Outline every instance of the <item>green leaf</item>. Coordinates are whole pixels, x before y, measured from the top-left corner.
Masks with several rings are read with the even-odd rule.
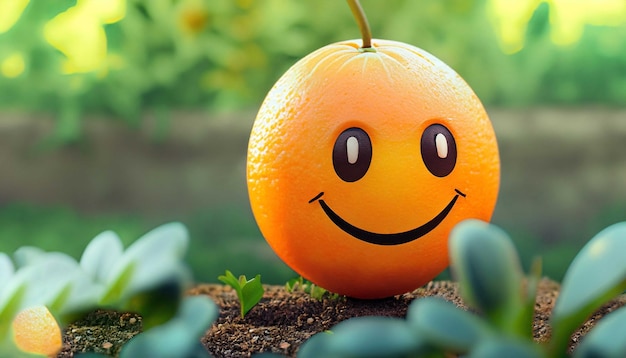
[[[149,232],[140,238],[128,248],[108,275],[107,280],[108,289],[103,301],[109,303],[120,302],[142,292],[150,290],[167,281],[177,280],[184,284],[191,283],[191,273],[182,260],[188,245],[188,234],[186,228],[181,223],[170,223],[159,227]]]
[[[518,340],[508,339],[501,337],[496,337],[482,342],[470,353],[469,358],[499,358],[503,357],[512,358],[540,358],[546,356],[536,343],[530,340]]]
[[[264,292],[261,281],[261,275],[256,275],[253,279],[247,280],[243,286],[241,291],[242,293],[243,311],[243,315],[244,315],[261,300]]]
[[[324,296],[328,291],[325,289],[319,286],[312,283],[310,283],[308,291],[309,295],[313,298],[317,300],[322,300]]]
[[[179,276],[183,270],[181,267],[184,256],[187,250],[189,241],[188,234],[186,227],[180,223],[171,223],[160,226],[154,229],[143,236],[130,246],[124,254],[121,261],[124,263],[134,262],[135,266],[135,271],[132,276],[129,286],[129,291],[125,293],[130,295],[153,287],[159,284],[163,279],[168,279],[172,276]],[[188,274],[186,279],[191,281],[191,277]]]
[[[149,357],[154,358],[166,358],[173,357],[190,358],[211,357],[199,340],[219,314],[217,306],[207,296],[192,296],[184,299],[175,318],[164,324],[153,328],[132,338],[123,348],[120,354],[121,358]]]
[[[21,358],[45,358],[45,356],[37,354],[31,353],[26,352],[21,350],[16,344],[13,338],[13,333],[12,328],[9,334],[4,337],[0,336],[0,357]],[[7,327],[11,327],[11,325],[7,325]]]
[[[116,272],[113,280],[108,282],[105,290],[99,301],[99,304],[106,306],[118,304],[123,298],[127,296],[125,293],[135,271],[135,262],[129,262],[122,267],[124,271],[120,271],[120,267],[116,267]]]
[[[67,255],[55,252],[39,255],[39,260],[19,269],[15,274],[15,278],[28,283],[27,291],[22,303],[26,307],[36,305],[46,305],[54,315],[70,310],[88,307],[94,305],[100,292],[98,287],[91,282],[75,260]]]
[[[0,293],[4,286],[5,286],[15,273],[15,269],[13,264],[11,260],[7,254],[0,252]]]
[[[286,292],[293,292],[297,290],[307,293],[313,298],[321,301],[327,294],[330,299],[336,299],[340,297],[337,293],[332,293],[321,287],[305,279],[301,276],[293,278],[286,282],[285,286]]]
[[[342,357],[357,357],[361,358],[376,357],[397,357],[415,355],[430,350],[430,346],[420,337],[415,335],[408,323],[404,320],[399,318],[370,316],[351,318],[336,325],[332,328],[333,334],[325,337],[324,347],[331,356]]]
[[[590,332],[586,334],[579,346],[577,347],[573,357],[576,358],[591,358],[595,357],[612,358],[621,358],[626,357],[626,307],[622,307],[604,317],[594,326]]]
[[[626,289],[626,261],[623,256],[626,251],[626,222],[621,222],[607,227],[591,239],[581,250],[571,263],[563,279],[559,295],[552,313],[553,340],[554,350],[560,350],[566,345],[570,335],[590,315],[604,303]]]
[[[15,251],[13,255],[16,265],[18,269],[38,262],[44,256],[48,253],[41,249],[37,247],[29,246],[22,246]]]
[[[301,276],[290,279],[286,282],[285,286],[285,290],[290,293],[294,292],[297,288],[302,288],[304,283],[304,278]]]
[[[83,253],[80,260],[80,265],[86,273],[92,277],[97,282],[105,283],[107,280],[112,267],[115,267],[123,252],[124,248],[121,240],[117,234],[111,231],[105,231],[98,235],[90,241]]]
[[[240,289],[240,283],[238,279],[233,275],[231,271],[227,270],[226,270],[224,275],[220,275],[217,279],[225,284],[230,286],[237,291],[238,290]]]
[[[159,286],[147,291],[141,292],[129,299],[120,307],[124,311],[139,313],[143,318],[142,322],[144,330],[162,324],[171,319],[176,313],[177,308],[183,298],[184,291],[185,287],[180,281],[173,279],[169,281],[164,282]]]
[[[23,280],[19,282],[12,282],[12,284],[5,286],[1,292],[0,290],[0,323],[0,342],[2,342],[9,332],[11,325],[5,322],[12,322],[15,316],[22,309],[22,300],[26,291],[26,284]]]
[[[481,318],[476,315],[459,308],[452,303],[437,297],[427,297],[414,300],[410,305],[407,314],[407,321],[413,328],[431,344],[448,352],[461,353],[467,353],[475,346],[485,339],[495,334],[486,323]]]
[[[525,293],[522,297],[523,302],[521,311],[517,318],[518,320],[517,325],[520,337],[524,337],[531,340],[533,336],[533,327],[536,299],[538,286],[541,279],[542,269],[542,261],[540,257],[536,257],[531,264],[530,271],[526,281],[525,289]],[[517,317],[512,317],[510,318],[514,319]]]
[[[241,317],[243,318],[247,312],[259,302],[263,295],[264,291],[261,281],[260,275],[256,275],[253,279],[247,280],[246,275],[241,275],[238,280],[229,270],[225,270],[225,275],[218,276],[218,280],[232,287],[236,291],[240,304],[240,309]]]
[[[523,274],[517,253],[510,239],[506,233],[497,227],[479,220],[471,219],[462,222],[453,229],[450,236],[450,256],[452,273],[459,283],[460,287],[460,293],[467,303],[482,311],[493,324],[503,330],[512,332],[516,334],[521,328],[517,326],[518,316],[523,310],[521,287]]]

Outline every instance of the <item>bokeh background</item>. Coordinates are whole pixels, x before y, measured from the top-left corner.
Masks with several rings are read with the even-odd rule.
[[[23,244],[65,252],[78,257],[91,238],[106,229],[117,231],[128,244],[162,222],[181,221],[191,230],[190,261],[198,281],[212,282],[228,268],[236,274],[262,275],[264,282],[280,284],[295,276],[270,250],[257,228],[249,208],[245,182],[245,158],[250,127],[264,95],[283,72],[304,55],[329,43],[359,37],[359,30],[345,2],[333,0],[302,1],[288,0],[0,0],[0,251],[10,253]],[[568,263],[589,238],[605,226],[626,219],[626,2],[622,0],[361,0],[375,37],[403,41],[425,49],[449,64],[465,78],[486,105],[498,137],[502,162],[502,186],[493,221],[512,235],[526,266],[535,255],[543,257],[544,274],[560,281]]]

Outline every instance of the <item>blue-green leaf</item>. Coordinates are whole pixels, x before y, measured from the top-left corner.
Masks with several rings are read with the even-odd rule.
[[[111,268],[115,267],[123,252],[123,245],[121,240],[117,234],[111,231],[105,231],[95,237],[90,242],[82,254],[80,261],[80,265],[87,274],[97,282],[105,283],[108,277]]]
[[[523,274],[517,253],[510,239],[506,233],[497,227],[476,219],[470,219],[462,222],[453,229],[450,236],[450,256],[452,273],[459,283],[460,287],[460,293],[467,303],[477,308],[482,312],[496,325],[504,329],[512,328],[507,326],[510,315],[522,310],[522,302],[521,285]]]
[[[14,274],[15,270],[14,266],[11,260],[8,255],[4,253],[0,253],[0,292],[2,292],[2,289],[8,282]]]
[[[334,333],[328,331],[324,331],[316,334],[312,336],[305,342],[299,347],[297,357],[300,358],[317,358],[321,357],[330,358],[341,358],[329,351],[328,342],[331,337]]]
[[[407,322],[422,336],[432,345],[450,352],[461,353],[465,353],[469,351],[476,345],[493,334],[487,324],[476,315],[459,308],[452,303],[437,297],[427,297],[414,300],[409,307],[407,314]]]
[[[115,285],[115,290],[109,290],[106,300],[121,300],[131,297],[136,294],[153,288],[165,281],[174,279],[191,283],[191,274],[188,268],[183,264],[182,259],[187,250],[188,242],[188,234],[186,228],[181,223],[169,223],[161,226],[147,233],[130,246],[118,261],[114,269],[110,271],[107,280],[109,286]]]
[[[192,296],[184,299],[178,313],[175,318],[164,324],[153,328],[132,338],[123,348],[120,354],[121,358],[149,357],[154,358],[167,358],[172,357],[191,358],[210,357],[209,353],[201,346],[200,339],[218,315],[218,308],[207,296]]]
[[[169,320],[177,314],[177,308],[184,297],[184,292],[185,288],[182,282],[175,279],[169,281],[165,281],[160,285],[149,290],[138,293],[118,306],[122,311],[137,312],[143,317],[143,329],[149,329],[155,326],[160,325]]]
[[[575,351],[574,358],[594,358],[598,357],[609,358],[621,358],[626,357],[626,307],[623,307],[602,318],[582,340],[580,344]]]
[[[572,262],[563,279],[560,292],[552,314],[552,322],[555,344],[564,345],[572,332],[594,311],[607,301],[626,289],[626,221],[609,226],[591,239],[581,250]]]
[[[0,290],[0,323],[0,343],[7,337],[11,325],[4,323],[6,322],[12,322],[14,317],[22,309],[22,300],[26,291],[26,282],[14,280],[4,287],[2,292]]]
[[[540,349],[538,345],[531,341],[509,339],[501,337],[496,337],[482,342],[473,350],[469,356],[469,358],[500,358],[504,357],[509,358],[540,358],[545,357],[545,353]]]
[[[39,262],[40,258],[44,256],[48,253],[41,249],[37,247],[31,246],[22,246],[15,251],[13,255],[15,262],[17,269]]]
[[[124,298],[133,297],[126,292],[135,270],[135,262],[129,262],[122,266],[121,265],[115,268],[115,274],[107,281],[105,289],[99,300],[100,305],[106,306],[119,304]]]
[[[332,328],[333,334],[326,338],[325,347],[331,356],[344,357],[356,357],[363,358],[407,356],[413,354],[417,354],[430,348],[422,338],[415,335],[408,323],[403,319],[387,317],[355,317],[342,322]]]
[[[15,277],[28,283],[26,294],[23,300],[24,307],[36,305],[45,305],[49,307],[50,311],[54,314],[62,310],[68,300],[72,299],[76,299],[75,303],[83,302],[87,305],[94,304],[96,295],[96,288],[92,286],[84,273],[80,268],[77,262],[69,256],[61,253],[52,252],[40,255],[38,261],[34,261],[23,267],[16,272]],[[71,289],[76,284],[85,285],[76,290]],[[76,297],[71,297],[73,293]],[[54,308],[50,306],[54,304]]]

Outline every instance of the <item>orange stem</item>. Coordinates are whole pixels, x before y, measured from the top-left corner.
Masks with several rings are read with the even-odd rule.
[[[358,0],[347,0],[347,1],[360,29],[363,43],[361,49],[372,49],[371,41],[372,37],[370,27],[364,12]]]

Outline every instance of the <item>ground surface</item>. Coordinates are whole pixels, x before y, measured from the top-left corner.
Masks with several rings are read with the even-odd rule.
[[[456,284],[448,281],[435,281],[410,293],[381,300],[358,300],[345,298],[316,300],[304,292],[289,293],[281,286],[267,286],[262,301],[242,319],[239,315],[239,308],[234,290],[220,285],[199,285],[191,290],[189,294],[207,294],[220,306],[220,317],[201,340],[214,357],[247,357],[260,352],[276,352],[294,358],[300,345],[314,334],[331,328],[339,322],[352,317],[370,315],[404,317],[410,302],[417,298],[438,295],[462,307],[466,307],[459,297]],[[73,357],[74,352],[91,351],[114,355],[119,351],[121,345],[141,329],[141,318],[134,315],[99,311],[69,327],[64,337],[65,346],[59,357]],[[549,339],[550,331],[547,321],[558,294],[559,286],[554,281],[543,279],[540,284],[536,301],[533,331],[536,340],[541,341]],[[622,296],[603,307],[573,335],[571,345],[575,346],[583,335],[605,314],[612,311],[626,303],[626,298]]]

